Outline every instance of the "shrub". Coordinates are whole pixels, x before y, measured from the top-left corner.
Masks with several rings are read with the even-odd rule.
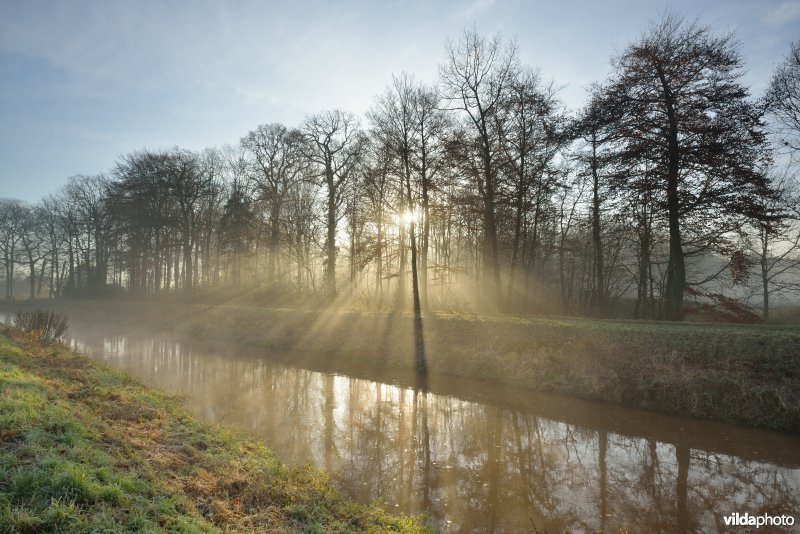
[[[50,311],[37,310],[30,312],[18,312],[15,317],[12,329],[13,332],[24,336],[43,345],[50,344],[61,338],[68,328],[68,321],[67,316]]]

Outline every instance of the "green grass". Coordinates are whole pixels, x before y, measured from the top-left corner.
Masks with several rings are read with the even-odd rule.
[[[310,532],[417,532],[427,530],[417,518],[389,515],[378,506],[354,504],[337,493],[324,473],[309,467],[287,467],[259,442],[197,421],[183,411],[174,399],[147,388],[132,379],[59,347],[21,347],[0,334],[0,532],[217,532],[221,531]]]
[[[774,324],[785,324],[800,325],[800,306],[781,306],[779,307],[775,307],[770,310],[770,317],[768,322]]]

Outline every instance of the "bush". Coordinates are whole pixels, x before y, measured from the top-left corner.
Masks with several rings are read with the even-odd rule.
[[[15,317],[12,329],[14,333],[20,334],[44,345],[50,344],[61,338],[68,328],[68,320],[67,316],[50,311],[37,310],[30,312],[18,312]]]

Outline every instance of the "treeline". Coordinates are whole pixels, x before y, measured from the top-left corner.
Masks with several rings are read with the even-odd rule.
[[[0,244],[8,298],[14,298],[14,279],[27,278],[29,297],[99,295],[115,292],[150,295],[179,292],[194,294],[212,288],[275,288],[327,301],[344,294],[369,307],[487,306],[497,310],[534,310],[607,315],[624,299],[632,301],[634,317],[680,319],[685,314],[687,294],[740,312],[724,285],[746,287],[739,296],[758,294],[765,318],[774,295],[797,290],[800,268],[797,195],[792,174],[800,136],[800,43],[775,72],[768,94],[755,99],[741,83],[743,65],[732,35],[717,35],[710,29],[668,13],[614,59],[611,78],[592,87],[585,107],[572,114],[559,99],[558,85],[519,61],[516,44],[467,30],[458,41],[448,41],[436,85],[424,85],[407,73],[396,75],[363,119],[338,109],[309,116],[297,127],[264,123],[246,134],[237,145],[194,152],[178,148],[138,151],[122,156],[107,174],[71,177],[62,189],[33,206],[14,200],[0,200]]]

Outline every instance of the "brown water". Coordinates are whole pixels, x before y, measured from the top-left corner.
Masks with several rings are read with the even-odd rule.
[[[360,502],[381,498],[388,510],[427,514],[436,528],[463,531],[535,532],[616,530],[629,527],[633,532],[678,531],[726,531],[723,517],[734,512],[757,514],[793,514],[800,522],[800,441],[798,437],[694,420],[488,385],[476,381],[436,379],[422,385],[405,376],[396,384],[331,374],[277,364],[253,350],[216,349],[133,333],[93,335],[75,325],[71,329],[72,345],[160,389],[184,396],[186,407],[207,420],[237,426],[261,437],[276,453],[290,463],[310,462],[333,473],[343,491]]]

